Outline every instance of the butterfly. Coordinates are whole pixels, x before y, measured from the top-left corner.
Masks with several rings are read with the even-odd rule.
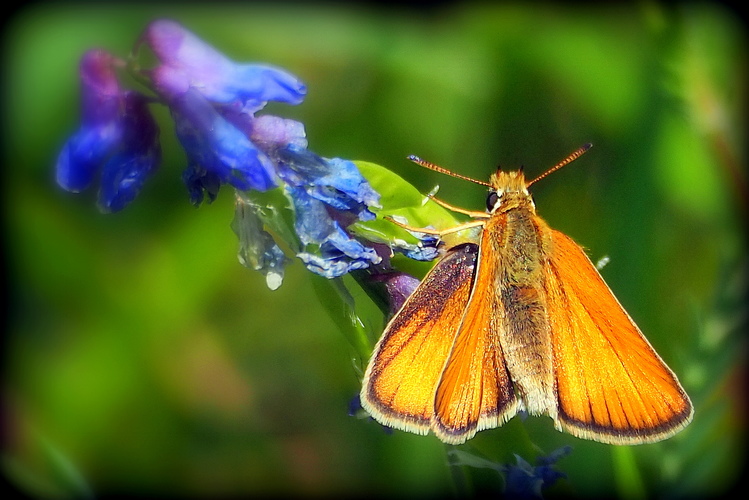
[[[582,155],[591,145],[587,143],[542,175],[528,183],[522,171],[497,171],[487,183],[462,176],[415,157],[410,158],[420,165],[488,186],[487,212],[472,212],[434,200],[450,209],[471,216],[473,220],[443,231],[400,225],[408,229],[439,236],[479,227],[479,240],[450,247],[388,323],[366,368],[360,398],[365,411],[383,425],[420,434],[434,433],[443,443],[462,444],[479,431],[499,426],[520,412],[551,416],[557,429],[581,438],[619,445],[650,443],[670,437],[690,423],[694,407],[671,369],[665,364],[612,293],[582,248],[566,235],[549,227],[537,214],[528,187]]]

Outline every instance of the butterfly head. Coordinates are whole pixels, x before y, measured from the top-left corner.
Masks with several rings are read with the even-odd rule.
[[[522,170],[505,172],[499,169],[491,177],[489,183],[458,174],[413,155],[407,158],[424,167],[458,178],[489,187],[489,193],[487,197],[487,211],[491,214],[504,212],[514,208],[528,208],[535,214],[535,206],[528,189],[531,185],[557,170],[568,164],[586,152],[593,144],[587,143],[575,151],[566,158],[544,173],[530,181],[526,181]]]
[[[498,169],[496,173],[491,176],[490,181],[490,189],[487,198],[487,211],[490,213],[502,212],[513,208],[524,207],[528,207],[532,210],[536,210],[531,196],[527,188],[527,184],[522,169],[517,171],[503,171]]]

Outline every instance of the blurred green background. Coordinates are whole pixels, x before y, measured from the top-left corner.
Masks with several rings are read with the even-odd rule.
[[[233,199],[227,188],[212,205],[192,208],[179,178],[185,162],[164,111],[160,111],[165,163],[131,207],[115,215],[98,214],[92,192],[74,196],[55,187],[53,167],[58,151],[78,122],[77,60],[85,50],[98,45],[124,57],[147,22],[157,17],[173,17],[235,60],[275,63],[303,78],[309,96],[301,106],[269,106],[268,111],[305,122],[311,149],[322,155],[370,161],[388,166],[426,193],[439,182],[441,198],[466,208],[484,209],[484,188],[418,168],[404,159],[411,153],[483,180],[498,166],[524,166],[529,177],[539,174],[587,141],[596,145],[584,158],[532,187],[540,216],[587,248],[592,259],[612,258],[602,275],[659,352],[679,376],[696,407],[693,424],[665,443],[624,448],[583,441],[555,431],[549,418],[514,419],[500,429],[483,432],[460,449],[504,463],[514,463],[513,452],[529,461],[567,444],[574,450],[557,465],[566,475],[548,494],[625,497],[714,495],[731,487],[745,464],[745,365],[746,173],[745,169],[746,37],[744,26],[732,12],[711,4],[662,5],[643,1],[637,5],[457,4],[433,8],[378,9],[309,4],[155,7],[38,4],[15,13],[4,28],[4,189],[8,291],[3,371],[3,474],[16,488],[40,497],[122,492],[192,494],[367,495],[424,495],[501,488],[501,479],[489,470],[447,467],[446,449],[436,438],[385,432],[372,421],[348,416],[348,404],[359,390],[361,361],[316,296],[314,278],[298,262],[289,267],[283,287],[269,292],[262,276],[239,266],[232,229]],[[374,343],[383,326],[376,316],[365,325]]]

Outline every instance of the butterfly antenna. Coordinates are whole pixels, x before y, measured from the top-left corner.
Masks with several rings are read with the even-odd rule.
[[[544,173],[532,180],[526,184],[526,188],[531,186],[531,185],[544,178],[550,174],[562,168],[581,156],[586,152],[592,147],[592,143],[586,143],[568,156],[563,160],[548,170]]]
[[[445,168],[439,166],[430,162],[424,160],[414,155],[411,155],[406,158],[423,167],[457,178],[469,181],[478,184],[491,187],[490,183],[478,180],[465,176],[455,173]]]

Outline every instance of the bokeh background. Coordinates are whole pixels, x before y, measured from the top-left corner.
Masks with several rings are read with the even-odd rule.
[[[180,6],[39,4],[14,12],[3,28],[3,190],[7,289],[3,357],[3,475],[12,487],[35,496],[57,497],[126,492],[157,494],[424,495],[501,489],[502,481],[494,471],[447,465],[447,448],[432,437],[386,432],[371,420],[349,416],[349,404],[359,389],[361,360],[320,301],[314,277],[296,262],[278,291],[267,290],[262,277],[237,263],[231,190],[223,190],[214,204],[192,208],[179,178],[185,162],[165,113],[160,111],[165,163],[134,203],[120,214],[102,215],[94,207],[94,192],[73,195],[55,187],[53,166],[60,147],[77,126],[77,63],[83,51],[96,45],[124,57],[145,25],[157,16],[174,18],[236,60],[278,64],[307,81],[309,96],[301,106],[270,106],[268,111],[305,122],[311,149],[323,155],[365,160],[389,166],[425,193],[439,183],[443,200],[474,209],[484,208],[484,188],[421,169],[403,159],[410,153],[484,180],[498,166],[524,166],[528,176],[539,174],[587,141],[596,145],[584,158],[532,187],[540,215],[586,247],[593,260],[611,257],[603,276],[664,359],[679,376],[696,407],[693,424],[669,441],[636,447],[612,447],[557,433],[548,418],[514,419],[500,429],[483,432],[460,449],[502,463],[515,463],[514,452],[530,462],[568,444],[574,450],[557,465],[566,475],[547,494],[626,497],[718,495],[734,485],[745,464],[745,438],[746,214],[746,32],[735,13],[719,5],[642,2],[635,5],[493,4],[488,2],[385,9],[314,3]],[[365,325],[374,343],[384,319],[372,316]]]

